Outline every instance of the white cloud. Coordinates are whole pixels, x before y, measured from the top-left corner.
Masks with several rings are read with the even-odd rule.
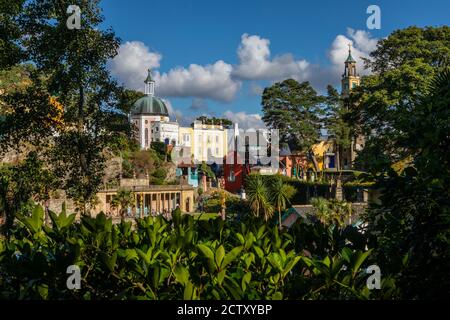
[[[165,97],[194,97],[191,109],[202,110],[201,102],[206,103],[205,99],[209,99],[228,102],[233,100],[240,89],[243,81],[250,81],[250,94],[260,95],[263,88],[251,80],[281,81],[288,78],[292,78],[301,81],[310,81],[319,90],[324,90],[327,84],[339,85],[344,66],[344,62],[348,54],[348,44],[352,43],[352,54],[357,62],[358,73],[362,75],[368,74],[370,70],[364,70],[361,57],[368,58],[370,52],[376,48],[377,41],[366,31],[348,28],[346,35],[337,35],[330,47],[328,54],[330,64],[327,66],[312,64],[303,59],[295,59],[293,53],[286,53],[271,58],[270,41],[257,35],[243,34],[237,52],[239,63],[233,66],[221,60],[205,65],[192,64],[187,67],[175,67],[164,73],[154,71],[153,76],[156,81],[156,94]],[[153,52],[143,43],[138,41],[131,41],[121,45],[117,55],[110,63],[111,73],[128,87],[137,90],[143,90],[147,68],[158,69],[162,58],[161,53]]]
[[[232,74],[236,78],[244,80],[268,80],[272,82],[281,81],[288,78],[292,78],[298,81],[310,81],[316,89],[323,90],[327,84],[338,85],[344,68],[344,62],[348,55],[348,44],[352,43],[352,55],[357,62],[358,73],[362,75],[370,74],[370,70],[365,70],[361,57],[369,58],[369,53],[375,49],[378,39],[372,38],[369,32],[361,30],[354,30],[348,27],[346,35],[337,35],[330,47],[328,54],[330,65],[326,66],[313,64],[303,59],[295,59],[292,53],[287,53],[271,58],[270,41],[257,35],[253,35],[243,34],[237,52],[239,60],[239,64],[234,66]],[[259,95],[261,91],[256,84],[250,83],[250,93]]]
[[[233,76],[240,79],[247,80],[282,80],[287,78],[304,79],[307,77],[307,71],[309,64],[306,60],[296,60],[291,53],[275,56],[271,61],[270,56],[270,41],[257,35],[253,35],[243,34],[241,38],[241,43],[237,51],[240,64],[233,69]]]
[[[376,49],[376,45],[379,39],[373,39],[368,31],[358,30],[354,30],[348,27],[347,32],[347,36],[342,35],[338,35],[333,42],[329,51],[329,57],[332,64],[333,74],[337,76],[343,72],[343,66],[348,54],[348,44],[352,44],[352,55],[357,63],[358,73],[362,75],[370,74],[370,70],[364,69],[364,64],[362,58],[369,58],[369,53]]]
[[[356,45],[356,47],[363,51],[363,52],[367,54],[375,50],[377,46],[378,40],[379,39],[372,38],[370,33],[366,31],[362,30],[355,30],[351,28],[347,29],[348,34],[354,41]]]
[[[163,96],[182,97],[189,97],[208,98],[221,101],[232,101],[241,85],[239,81],[231,79],[232,66],[220,60],[213,64],[209,64],[205,66],[195,64],[191,64],[188,68],[179,67],[172,69],[167,73],[155,73],[156,86],[159,94]]]
[[[245,112],[237,112],[237,113],[230,110],[225,111],[222,116],[230,120],[234,123],[238,123],[239,127],[240,128],[247,129],[252,128],[256,129],[261,128],[265,128],[265,125],[260,114],[256,113],[252,114],[249,114]]]
[[[151,52],[145,44],[139,41],[132,41],[130,42],[126,42],[119,47],[118,53],[110,63],[110,67],[112,74],[118,78],[120,82],[124,83],[128,87],[137,90],[143,91],[144,85],[143,81],[144,81],[147,75],[146,69],[151,68],[159,68],[162,55],[155,52]]]
[[[376,49],[378,39],[372,38],[369,32],[361,30],[354,30],[348,27],[346,35],[341,34],[336,36],[328,51],[328,57],[331,64],[327,66],[319,65],[313,65],[311,64],[308,70],[308,77],[306,80],[310,81],[315,88],[323,91],[328,84],[339,86],[344,69],[344,63],[348,55],[348,44],[352,44],[352,55],[357,63],[357,73],[360,75],[365,75],[370,74],[370,70],[364,69],[364,64],[362,58],[360,57],[369,58],[369,53]]]
[[[169,114],[169,116],[173,122],[174,121],[176,120],[179,122],[183,121],[185,117],[184,117],[182,112],[181,111],[174,108],[171,103],[170,100],[164,99],[163,100],[164,102],[167,107]]]
[[[174,97],[191,97],[208,98],[221,101],[232,101],[241,85],[240,81],[235,80],[231,78],[232,66],[220,60],[212,64],[204,66],[192,64],[187,68],[180,67],[174,68],[165,73],[153,72],[153,75],[156,81],[157,94],[161,96]],[[147,74],[146,71],[149,68],[159,68],[162,55],[152,51],[140,41],[133,41],[122,44],[118,51],[118,55],[111,61],[110,66],[112,74],[128,87],[133,89],[142,91],[144,86],[143,82]]]

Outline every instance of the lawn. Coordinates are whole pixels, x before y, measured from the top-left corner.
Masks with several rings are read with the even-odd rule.
[[[205,220],[214,219],[218,217],[218,214],[216,213],[203,213],[197,212],[192,214],[196,220]]]

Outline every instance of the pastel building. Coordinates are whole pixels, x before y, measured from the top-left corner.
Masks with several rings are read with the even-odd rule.
[[[199,121],[195,121],[190,127],[181,127],[178,122],[171,122],[169,118],[169,113],[166,103],[161,99],[155,96],[155,82],[152,78],[150,69],[145,80],[145,96],[137,100],[132,107],[129,117],[131,122],[135,125],[138,139],[141,149],[146,149],[150,148],[152,142],[163,142],[168,145],[172,145],[189,153],[189,155],[184,154],[182,158],[187,159],[191,162],[198,164],[204,161],[210,163],[220,160],[227,154],[227,130],[221,123],[213,124],[205,124]]]
[[[179,139],[179,126],[178,122],[168,122],[156,121],[152,123],[151,128],[152,141],[163,142],[168,145],[178,145]]]
[[[194,121],[192,128],[192,133],[189,144],[191,149],[191,154],[195,163],[208,162],[206,163],[220,162],[227,152],[227,129],[221,124],[204,124],[199,121]]]
[[[169,122],[169,115],[167,106],[163,100],[155,96],[155,81],[152,79],[150,70],[149,68],[147,77],[145,80],[145,96],[139,99],[134,103],[129,116],[130,122],[134,124],[137,130],[137,139],[139,142],[141,149],[146,149],[150,148],[151,143],[155,138],[152,134],[152,126],[154,123],[165,122]],[[160,140],[162,135],[157,135]],[[161,130],[160,126],[157,130]]]

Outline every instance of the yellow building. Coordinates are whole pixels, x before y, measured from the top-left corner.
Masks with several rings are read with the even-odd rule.
[[[131,214],[142,217],[156,213],[170,212],[178,207],[184,213],[190,213],[194,211],[194,188],[189,185],[149,185],[148,179],[123,179],[133,181],[132,185],[125,186],[121,183],[122,187],[133,191],[135,202],[129,209]],[[110,205],[114,195],[118,192],[118,188],[101,190],[97,193],[98,203],[93,211],[94,214],[101,212],[113,214],[118,212]]]
[[[334,168],[334,144],[332,140],[326,140],[318,143],[312,146],[312,150],[316,159],[318,167],[317,169],[320,171],[327,170]],[[313,167],[312,163],[310,167]]]

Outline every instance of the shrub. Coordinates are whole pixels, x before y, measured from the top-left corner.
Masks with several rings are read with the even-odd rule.
[[[358,233],[347,234],[338,228],[332,229],[319,225],[308,225],[300,221],[289,232],[280,232],[276,226],[271,226],[248,215],[245,221],[214,219],[197,221],[191,216],[174,212],[172,221],[166,221],[162,217],[138,219],[134,228],[131,222],[122,221],[116,225],[102,213],[94,218],[83,216],[80,221],[75,221],[75,216],[66,214],[65,209],[59,216],[50,211],[52,227],[43,226],[43,208],[35,206],[30,217],[20,216],[12,231],[13,236],[9,240],[0,238],[0,298],[5,299],[312,299],[354,299],[383,298],[395,296],[395,288],[387,275],[383,276],[382,290],[366,290],[364,267],[372,263],[371,252],[358,245],[358,240],[364,236]],[[66,286],[68,265],[79,265],[81,272],[81,289],[69,290]],[[323,229],[335,236],[323,236]]]

